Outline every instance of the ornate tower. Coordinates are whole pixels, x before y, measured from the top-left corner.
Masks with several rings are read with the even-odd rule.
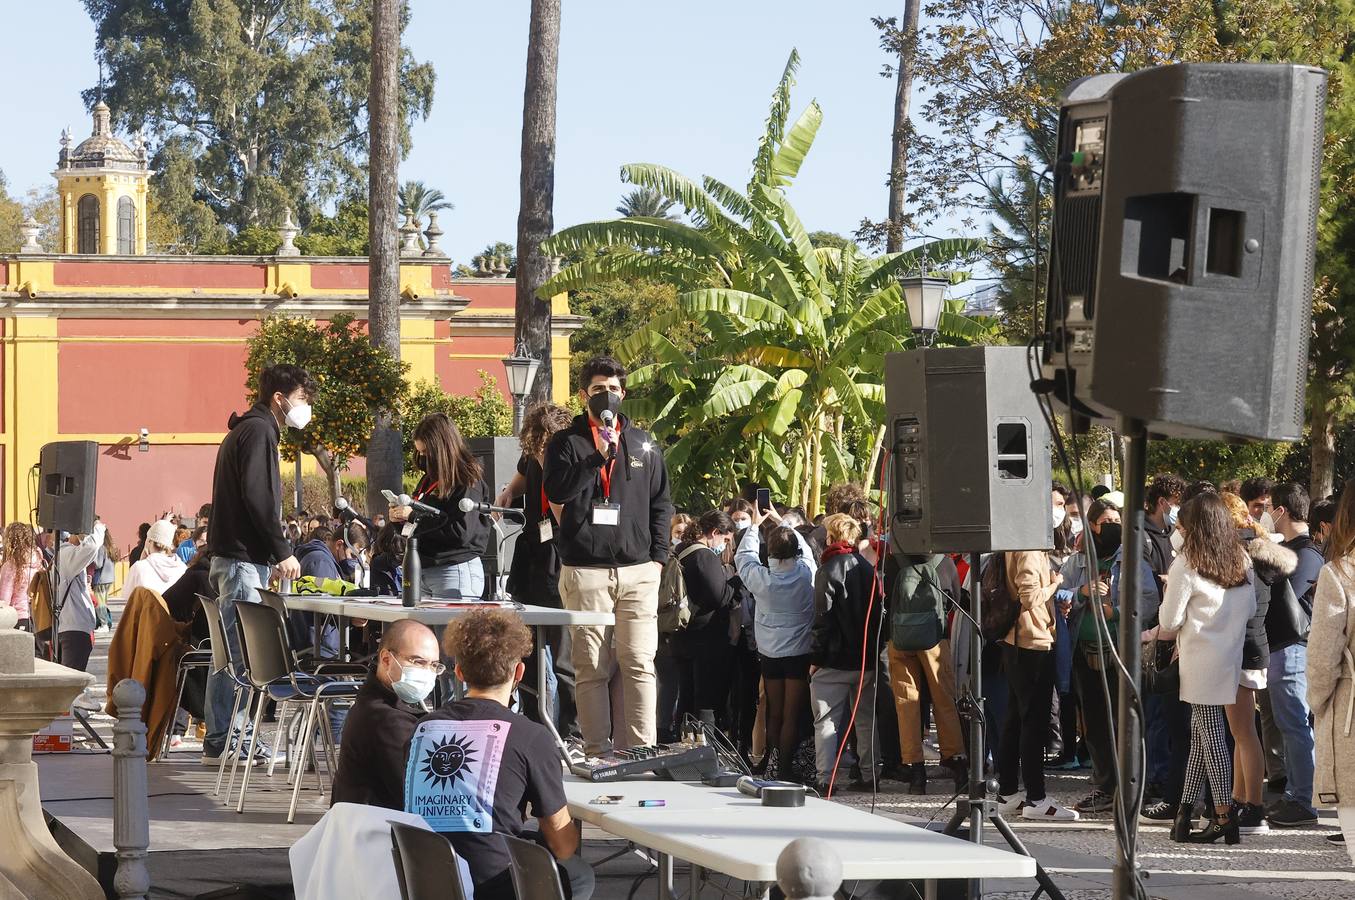
[[[112,134],[109,107],[101,101],[93,109],[93,134],[72,150],[70,129],[63,130],[56,178],[61,208],[61,249],[62,253],[141,255],[146,254],[146,215],[149,172],[144,138],[137,136],[134,150]]]

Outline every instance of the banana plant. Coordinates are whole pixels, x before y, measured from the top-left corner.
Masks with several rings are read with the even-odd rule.
[[[774,96],[747,188],[741,192],[709,176],[696,182],[660,165],[635,164],[622,167],[622,179],[683,205],[690,223],[641,216],[565,228],[545,243],[546,253],[582,258],[548,281],[538,293],[543,298],[610,280],[643,277],[667,282],[679,289],[677,308],[620,342],[619,353],[625,363],[644,362],[629,375],[632,387],[648,386],[643,401],[627,400],[627,410],[667,442],[666,457],[677,495],[693,506],[730,496],[744,479],[769,484],[788,501],[816,511],[826,482],[861,480],[873,469],[884,412],[883,356],[912,346],[911,326],[900,278],[918,274],[944,275],[957,284],[968,276],[953,267],[975,259],[984,245],[974,238],[933,240],[901,253],[867,256],[854,243],[842,248],[815,248],[786,194],[813,143],[823,115],[814,102],[791,123],[788,110],[799,55],[792,51]],[[987,341],[995,331],[992,321],[964,316],[962,300],[948,301],[935,342],[942,346]],[[683,353],[668,335],[693,325],[701,335],[694,353]]]

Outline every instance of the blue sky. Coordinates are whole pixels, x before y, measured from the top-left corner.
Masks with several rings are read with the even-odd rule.
[[[555,209],[556,227],[615,216],[614,208],[628,187],[619,183],[619,167],[626,162],[658,162],[691,176],[709,174],[742,186],[774,85],[792,46],[798,48],[803,61],[793,101],[795,115],[814,97],[824,109],[824,124],[790,196],[808,228],[851,233],[863,216],[884,217],[894,83],[878,75],[884,60],[870,16],[902,12],[879,2],[688,0],[679,4],[617,0],[563,0]],[[455,260],[465,262],[490,241],[515,241],[521,112],[528,2],[467,3],[456,0],[411,0],[412,22],[405,39],[419,60],[433,62],[438,83],[430,118],[415,125],[413,152],[402,166],[401,179],[418,179],[443,191],[457,207],[443,218],[444,245]],[[92,26],[79,0],[8,5],[5,22],[12,39],[0,59],[0,82],[9,86],[0,109],[11,138],[0,145],[0,165],[14,194],[50,184],[61,128],[70,123],[78,141],[91,129],[78,92],[97,81]]]

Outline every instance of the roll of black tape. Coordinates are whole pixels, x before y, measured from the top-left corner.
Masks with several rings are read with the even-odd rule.
[[[800,785],[774,786],[770,785],[762,788],[761,795],[761,802],[763,806],[774,807],[803,807],[805,803],[806,789]]]

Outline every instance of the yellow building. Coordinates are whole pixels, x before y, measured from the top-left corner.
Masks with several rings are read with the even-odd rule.
[[[135,150],[112,134],[109,107],[101,101],[93,109],[93,134],[72,150],[69,128],[63,132],[57,170],[53,174],[57,181],[61,218],[61,252],[67,254],[145,255],[146,251],[146,215],[149,172],[144,138],[137,136]]]

